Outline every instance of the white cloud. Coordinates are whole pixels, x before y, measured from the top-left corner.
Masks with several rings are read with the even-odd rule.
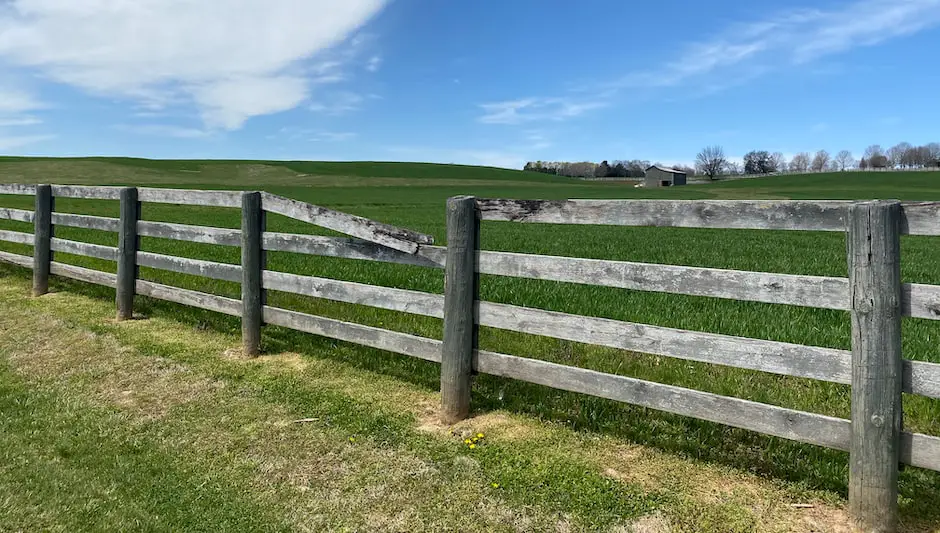
[[[284,127],[279,130],[278,134],[266,136],[269,140],[280,139],[295,142],[340,142],[350,140],[358,135],[354,132],[334,132],[308,128]]]
[[[311,141],[318,142],[340,142],[350,140],[356,137],[357,134],[353,132],[333,132],[326,131],[315,133],[310,139]]]
[[[8,0],[0,3],[0,62],[36,71],[51,80],[77,87],[93,94],[130,99],[154,109],[191,101],[199,108],[207,126],[236,129],[250,117],[283,111],[297,106],[307,98],[312,84],[334,82],[342,79],[341,67],[350,57],[339,52],[334,58],[335,48],[379,11],[386,0],[230,0],[225,2],[196,0]]]
[[[0,84],[0,117],[7,115],[15,115],[30,111],[34,111],[43,107],[42,103],[31,94],[21,89],[10,87],[5,87]]]
[[[162,124],[143,124],[139,125],[120,125],[114,126],[118,129],[132,133],[143,135],[189,139],[205,138],[211,135],[210,132],[201,129]]]
[[[484,114],[479,118],[480,122],[491,124],[519,124],[532,121],[549,120],[557,121],[579,116],[590,110],[606,107],[607,103],[599,99],[584,100],[562,97],[530,97],[521,99],[481,104],[479,107],[484,110]]]
[[[38,119],[39,118],[29,116],[5,118],[0,115],[0,128],[19,127],[24,127],[42,124],[42,120]]]
[[[370,72],[375,72],[380,68],[383,59],[379,56],[372,56],[368,61],[365,68]]]
[[[266,77],[241,78],[221,80],[193,88],[193,98],[202,111],[202,117],[207,126],[232,130],[240,128],[248,117],[270,114],[284,111],[294,108],[306,99],[308,92],[307,82],[304,78],[289,76],[270,76]]]
[[[55,138],[55,135],[38,135],[16,136],[6,136],[0,135],[0,151],[8,151]]]
[[[767,19],[732,25],[707,40],[690,44],[678,57],[661,68],[629,74],[613,85],[618,88],[656,88],[707,83],[719,90],[736,84],[727,82],[745,75],[746,81],[773,70],[770,66],[788,68],[856,48],[874,45],[940,25],[940,0],[860,0],[831,10],[805,9],[779,13]]]
[[[337,92],[323,94],[318,100],[310,103],[308,109],[314,112],[329,115],[340,115],[359,110],[367,99],[371,99],[380,98],[376,95],[364,95],[349,91],[339,91]]]

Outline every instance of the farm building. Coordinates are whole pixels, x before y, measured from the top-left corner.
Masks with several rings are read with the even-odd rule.
[[[645,187],[658,187],[686,185],[687,181],[687,177],[686,173],[675,169],[662,167],[654,165],[646,169]]]

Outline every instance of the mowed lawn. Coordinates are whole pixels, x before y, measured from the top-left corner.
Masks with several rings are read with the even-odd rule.
[[[612,402],[486,376],[477,377],[473,394],[474,418],[451,431],[435,424],[437,365],[272,327],[264,332],[265,358],[251,362],[238,356],[238,321],[209,313],[141,298],[138,309],[147,320],[113,324],[113,291],[57,279],[53,296],[28,299],[28,270],[4,266],[0,282],[4,312],[0,335],[3,469],[0,473],[0,524],[14,524],[12,530],[151,528],[200,530],[224,523],[229,529],[390,530],[678,530],[697,531],[834,530],[845,525],[847,454]],[[261,189],[432,234],[445,243],[444,200],[453,194],[517,198],[886,198],[940,201],[940,173],[848,173],[741,180],[664,190],[644,190],[617,183],[584,182],[513,171],[443,165],[0,159],[0,181],[146,185],[194,188]],[[845,241],[842,234],[483,223],[484,249],[800,274],[846,276]],[[846,349],[851,341],[848,314],[844,312],[484,276],[480,296],[487,300],[656,325]],[[834,416],[849,417],[849,389],[844,386],[631,353],[485,328],[480,348],[605,371]],[[269,269],[440,293],[444,274],[430,269],[271,252]],[[442,334],[439,320],[272,292],[271,304],[435,338]],[[931,531],[940,526],[940,475],[909,467],[901,474],[902,518],[906,529]],[[940,284],[940,239],[906,236],[902,241],[902,278],[907,282]],[[143,218],[237,228],[238,211],[144,204]],[[938,322],[904,319],[904,357],[940,363]],[[237,263],[238,249],[144,238],[144,250]],[[905,428],[940,436],[940,401],[910,396],[905,397]],[[143,278],[237,298],[238,285],[143,268]],[[117,216],[116,202],[57,199],[57,211]],[[115,234],[59,227],[56,236],[116,246]],[[309,225],[271,216],[271,230],[324,234]],[[113,263],[60,254],[58,260],[113,271]],[[31,208],[32,198],[6,196],[0,206]],[[0,227],[31,232],[29,225],[6,221]],[[31,248],[4,243],[1,249],[29,254]],[[472,450],[463,439],[485,434]]]

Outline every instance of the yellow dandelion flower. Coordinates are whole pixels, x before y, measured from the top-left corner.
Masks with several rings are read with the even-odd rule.
[[[494,488],[498,488],[501,486],[497,483],[492,483],[492,487]]]
[[[476,444],[470,444],[469,447],[470,449],[474,449],[476,448]]]
[[[356,442],[356,441],[355,437],[349,437],[349,442]]]
[[[469,439],[465,439],[465,444],[470,444],[473,442]]]
[[[484,438],[484,434],[482,433],[478,433],[477,436],[478,439],[482,439]]]

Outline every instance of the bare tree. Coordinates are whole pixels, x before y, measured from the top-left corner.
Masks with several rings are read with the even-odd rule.
[[[940,143],[933,142],[926,145],[927,153],[927,166],[935,167],[934,166],[940,167]]]
[[[773,168],[773,172],[783,172],[787,170],[787,162],[785,157],[783,153],[779,152],[776,152],[771,155],[771,164]]]
[[[807,152],[802,152],[795,155],[790,162],[789,166],[790,172],[795,172],[804,173],[808,171],[810,164],[810,156]]]
[[[846,150],[841,150],[836,156],[834,160],[838,165],[837,170],[845,171],[846,167],[850,167],[854,163],[854,159],[850,151]]]
[[[830,159],[830,156],[828,152],[824,150],[819,150],[815,155],[812,161],[811,167],[813,171],[820,172],[826,169]]]
[[[908,153],[912,148],[912,144],[905,142],[901,142],[888,150],[887,155],[889,163],[893,167],[900,167],[905,165]]]
[[[702,151],[697,154],[695,165],[697,171],[713,180],[725,171],[729,163],[726,158],[722,147],[717,145],[705,147]]]
[[[864,158],[869,161],[873,158],[879,156],[885,155],[885,151],[883,149],[880,145],[874,144],[867,147],[864,153]]]

